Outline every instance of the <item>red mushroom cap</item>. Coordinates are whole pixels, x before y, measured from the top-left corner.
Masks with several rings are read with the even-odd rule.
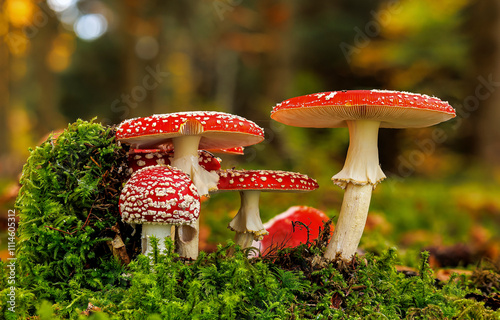
[[[218,190],[222,191],[226,190],[239,191],[250,190],[273,191],[311,191],[318,188],[317,182],[313,179],[303,174],[292,172],[269,170],[224,170],[218,172],[219,176]]]
[[[134,173],[131,178],[127,181],[121,193],[119,201],[119,206],[123,221],[132,224],[188,224],[192,223],[198,219],[200,208],[200,199],[196,188],[189,177],[182,171],[169,166],[156,165],[144,168]]]
[[[455,117],[455,111],[448,103],[437,98],[426,95],[404,92],[381,90],[353,90],[349,91],[336,91],[311,94],[288,99],[276,105],[272,110],[271,117],[275,120],[291,126],[324,128],[347,127],[346,120],[371,120],[380,121],[380,127],[392,128],[427,127]]]
[[[229,154],[240,155],[244,155],[244,147],[233,147],[235,148],[217,149],[210,149],[206,151],[208,151],[214,153]]]
[[[185,135],[202,135],[198,149],[220,149],[238,147],[252,145],[263,141],[264,137],[263,129],[254,123],[242,117],[220,112],[207,112],[184,112],[155,115],[147,117],[127,120],[121,123],[117,129],[116,136],[118,140],[143,148],[172,143],[170,139]]]
[[[157,149],[133,149],[129,151],[128,160],[128,165],[130,169],[134,172],[146,167],[158,165],[170,165],[170,161],[169,156],[166,152],[162,152],[161,150]]]
[[[128,163],[133,172],[141,169],[145,167],[157,165],[170,165],[173,157],[173,151],[165,151],[158,149],[134,149],[129,152]],[[216,157],[208,151],[202,150],[198,150],[199,158],[199,163],[201,167],[208,171],[216,171],[221,169],[220,159]]]
[[[304,206],[293,206],[286,211],[276,216],[264,224],[265,229],[270,233],[261,240],[261,252],[263,252],[274,244],[281,248],[282,247],[287,247],[291,248],[307,242],[307,231],[302,225],[296,225],[295,230],[292,225],[292,222],[297,221],[304,223],[309,228],[309,240],[312,241],[318,237],[320,227],[323,227],[325,222],[329,220],[329,218],[324,212],[312,207]]]

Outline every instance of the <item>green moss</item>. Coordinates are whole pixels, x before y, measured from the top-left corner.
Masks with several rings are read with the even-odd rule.
[[[105,242],[116,235],[111,229],[115,224],[129,244],[133,244],[129,229],[122,224],[117,207],[118,194],[123,180],[126,174],[126,151],[114,141],[114,130],[93,122],[79,121],[70,125],[58,138],[52,137],[31,151],[20,180],[22,186],[16,202],[16,208],[20,218],[18,233],[19,239],[17,245],[17,285],[30,291],[39,299],[47,299],[53,301],[71,299],[75,293],[82,288],[91,288],[99,291],[108,284],[115,283],[118,275],[122,272],[122,268],[114,259]]]

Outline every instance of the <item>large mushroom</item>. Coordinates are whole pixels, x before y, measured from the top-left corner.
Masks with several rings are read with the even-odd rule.
[[[259,204],[260,193],[264,191],[297,192],[302,192],[311,191],[317,189],[318,185],[314,179],[300,173],[268,170],[224,170],[219,172],[220,177],[218,187],[218,191],[239,191],[240,194],[241,204],[239,211],[229,224],[229,228],[236,232],[235,239],[235,243],[244,248],[251,246],[252,242],[260,240],[267,234],[260,217]]]
[[[194,224],[199,217],[200,205],[200,199],[196,188],[188,176],[180,170],[169,166],[158,165],[147,167],[136,171],[126,183],[121,193],[119,201],[119,208],[124,222],[134,225],[142,224],[142,253],[147,255],[151,250],[150,236],[159,237],[159,250],[165,250],[164,239],[170,236],[172,225]]]
[[[119,141],[130,144],[136,149],[144,149],[174,144],[174,157],[171,165],[189,174],[199,191],[199,195],[207,195],[208,191],[216,188],[218,178],[216,174],[210,174],[198,165],[198,149],[223,149],[253,145],[264,140],[263,130],[253,122],[242,117],[225,113],[209,111],[205,112],[184,112],[154,115],[149,117],[130,119],[123,122],[119,125],[116,135]]]
[[[333,182],[346,190],[341,210],[332,239],[329,244],[325,253],[326,259],[333,259],[338,254],[345,259],[350,259],[355,253],[364,229],[372,192],[376,185],[385,178],[379,164],[377,140],[379,128],[414,128],[430,126],[455,117],[455,111],[448,103],[436,98],[425,95],[403,92],[380,90],[354,90],[326,92],[306,95],[286,100],[276,105],[272,112],[271,117],[275,120],[288,125],[303,127],[325,128],[348,127],[350,136],[349,147],[345,164],[342,170],[332,177]]]
[[[130,144],[135,148],[152,148],[173,145],[174,149],[174,157],[171,161],[171,165],[184,171],[191,177],[200,195],[208,195],[209,190],[216,190],[219,176],[214,172],[208,172],[199,165],[198,158],[198,149],[223,149],[248,146],[264,141],[264,130],[254,123],[242,117],[225,113],[205,111],[207,112],[184,112],[154,115],[148,117],[126,120],[119,125],[116,135],[118,141]],[[199,227],[198,222],[188,227],[182,226],[176,229],[177,251],[183,257],[196,258],[198,255]],[[187,238],[192,239],[188,242],[183,241]]]

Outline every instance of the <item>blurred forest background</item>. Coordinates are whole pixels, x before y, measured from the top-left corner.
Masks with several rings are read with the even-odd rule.
[[[288,127],[269,119],[270,111],[276,103],[295,96],[323,91],[349,89],[390,89],[429,94],[450,102],[457,110],[457,118],[431,128],[404,130],[381,129],[379,140],[381,167],[389,178],[375,189],[366,232],[361,244],[364,249],[377,251],[388,246],[418,250],[425,247],[499,259],[500,251],[500,0],[335,0],[331,1],[235,0],[168,1],[58,0],[2,0],[0,7],[0,165],[1,216],[12,210],[20,171],[31,149],[45,139],[50,132],[61,129],[78,118],[89,120],[96,116],[102,123],[112,125],[131,117],[190,110],[216,110],[240,115],[254,121],[265,129],[266,139],[262,144],[247,148],[244,156],[223,156],[223,167],[282,169],[303,172],[319,180],[320,190],[305,195],[267,194],[262,195],[262,213],[264,221],[294,205],[311,205],[333,217],[339,212],[343,191],[331,184],[330,177],[342,168],[348,144],[348,129],[309,129]],[[203,249],[233,237],[225,227],[240,205],[235,197],[216,194],[205,203]]]

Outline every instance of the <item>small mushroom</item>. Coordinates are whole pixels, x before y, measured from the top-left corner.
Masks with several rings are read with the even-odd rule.
[[[314,179],[302,174],[291,172],[267,170],[224,170],[219,172],[220,177],[218,187],[218,191],[239,191],[241,200],[241,205],[239,211],[229,224],[229,228],[236,232],[235,239],[235,243],[239,245],[243,248],[249,247],[254,240],[259,241],[268,233],[265,229],[260,218],[259,203],[260,193],[266,191],[295,192],[305,192],[317,189],[318,185]]]
[[[341,210],[332,239],[329,244],[325,253],[325,258],[333,260],[338,252],[343,259],[350,259],[355,253],[362,235],[368,212],[372,191],[378,183],[385,178],[379,164],[377,141],[379,128],[414,128],[430,126],[455,117],[455,111],[448,103],[436,98],[425,95],[403,92],[380,90],[354,90],[350,91],[340,91],[326,92],[302,96],[283,101],[274,107],[271,117],[275,120],[288,125],[303,127],[325,128],[348,127],[350,136],[349,145],[346,161],[342,170],[332,177],[333,182],[346,190]]]
[[[126,183],[121,193],[119,201],[119,208],[123,221],[133,225],[142,223],[142,253],[147,255],[152,250],[149,238],[153,236],[159,238],[159,250],[165,250],[164,239],[170,236],[172,225],[194,224],[198,219],[200,208],[200,199],[196,188],[188,176],[180,170],[169,166],[157,165],[141,169],[134,173]]]

